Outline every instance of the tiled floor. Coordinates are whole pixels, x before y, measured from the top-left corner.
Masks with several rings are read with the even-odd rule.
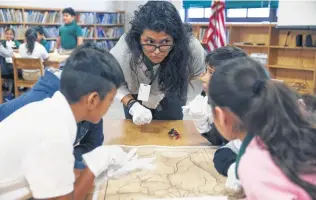
[[[115,100],[112,105],[108,112],[104,117],[104,119],[125,119],[123,110],[122,103],[116,100]],[[192,87],[191,85],[189,91],[188,96],[188,100],[191,101],[197,95],[201,93],[202,89],[202,85],[200,81],[196,80],[194,81],[192,81]],[[186,120],[191,118],[187,116],[186,116],[183,118]]]

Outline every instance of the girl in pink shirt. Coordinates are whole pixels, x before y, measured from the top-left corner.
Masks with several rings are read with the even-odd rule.
[[[280,82],[269,80],[262,65],[249,58],[237,58],[224,63],[215,72],[212,76],[209,87],[209,101],[213,109],[214,123],[219,131],[225,139],[230,140],[239,138],[244,141],[240,150],[240,156],[236,163],[238,174],[248,200],[316,200],[316,130],[304,117],[297,103],[297,100],[294,92],[284,84]]]

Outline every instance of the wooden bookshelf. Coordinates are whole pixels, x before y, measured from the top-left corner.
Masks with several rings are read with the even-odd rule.
[[[56,28],[56,31],[62,24],[62,8],[43,8],[31,7],[9,6],[0,6],[0,38],[4,38],[4,28],[9,27],[14,27],[18,30],[19,35],[16,34],[16,40],[24,40],[24,31],[29,27],[42,25],[45,28]],[[123,29],[122,35],[125,31],[124,27],[125,21],[125,11],[120,10],[115,12],[110,11],[98,11],[80,10],[76,10],[78,26],[79,24],[83,30],[86,26],[88,33],[86,34],[90,37],[84,37],[84,40],[91,40],[98,41],[102,40],[107,41],[116,41],[120,38],[115,35],[112,37],[110,36],[106,37],[107,35],[103,36],[103,35],[107,33],[102,33],[102,37],[99,37],[98,31],[102,29],[109,29],[117,27]],[[4,11],[6,11],[8,15],[13,16],[19,15],[16,20],[8,20],[4,16]],[[53,41],[57,39],[57,37],[50,37],[45,39],[49,41]],[[118,18],[111,18],[112,15]],[[32,14],[37,15],[33,18]],[[108,20],[103,21],[104,17]],[[98,21],[102,20],[99,24]],[[53,23],[46,23],[51,22]]]
[[[227,32],[228,44],[242,48],[247,54],[258,53],[262,53],[267,55],[267,62],[266,66],[270,73],[271,78],[281,80],[302,94],[307,93],[314,94],[316,91],[316,47],[305,47],[305,36],[311,34],[314,41],[316,38],[316,30],[294,30],[278,29],[275,24],[229,24],[226,26]],[[209,24],[193,24],[193,29],[194,35],[198,38],[204,38],[199,34],[204,33],[200,30],[207,28]],[[296,47],[296,35],[301,34],[303,35],[303,47]],[[204,46],[208,45],[202,39],[201,44]],[[288,37],[289,30],[290,32]]]

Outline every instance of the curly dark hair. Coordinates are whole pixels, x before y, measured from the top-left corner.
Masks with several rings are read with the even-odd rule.
[[[166,95],[175,95],[179,97],[183,100],[186,98],[190,72],[189,63],[191,59],[191,55],[189,45],[191,34],[188,34],[191,30],[184,25],[178,12],[172,3],[164,1],[150,1],[139,7],[139,9],[134,12],[135,16],[130,22],[131,28],[126,37],[126,41],[132,56],[130,63],[130,66],[133,72],[137,73],[136,69],[142,62],[144,57],[140,41],[141,36],[144,30],[147,29],[157,32],[164,32],[173,37],[174,45],[175,45],[168,55],[160,64],[160,70],[158,79],[160,90],[165,92]]]

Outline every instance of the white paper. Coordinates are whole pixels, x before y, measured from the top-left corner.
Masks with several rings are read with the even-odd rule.
[[[147,102],[149,99],[150,92],[151,88],[151,85],[143,84],[141,82],[139,89],[138,96],[138,100]]]

